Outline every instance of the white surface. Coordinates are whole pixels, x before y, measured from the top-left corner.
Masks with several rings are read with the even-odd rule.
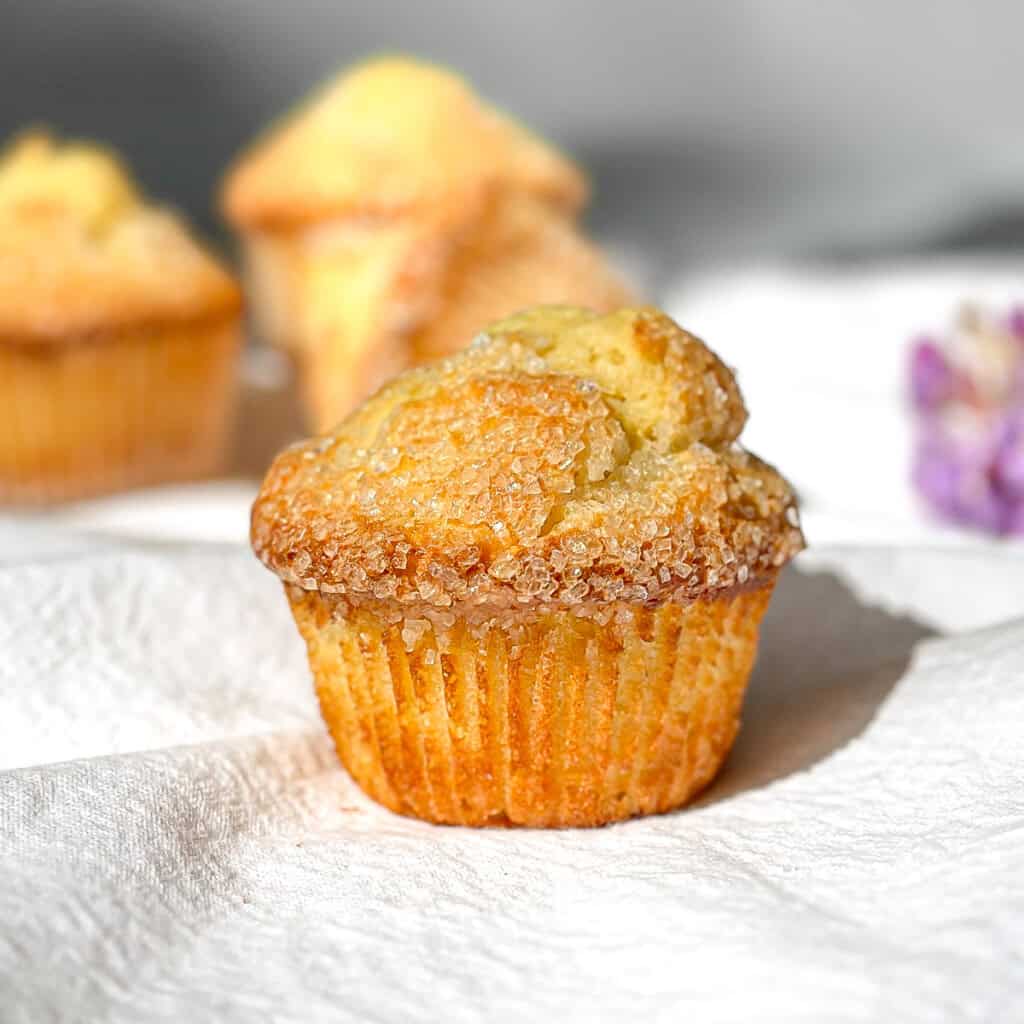
[[[247,541],[250,509],[258,489],[258,482],[245,480],[226,480],[158,488],[85,502],[52,511],[38,524],[109,537],[184,541],[229,542],[241,543]],[[4,535],[0,529],[0,543]]]
[[[956,603],[934,598],[949,582],[951,552],[820,551],[812,572],[788,572],[770,612],[741,740],[720,782],[697,809],[594,831],[460,830],[402,820],[367,801],[339,769],[318,721],[302,650],[278,586],[242,548],[122,548],[0,568],[2,772],[0,778],[0,979],[5,1021],[581,1020],[848,1021],[1010,1020],[1024,990],[1024,829],[1024,621],[945,639],[926,639],[929,626],[957,627]],[[968,623],[1002,618],[1020,575],[1007,559],[960,552],[991,584],[963,608]],[[889,611],[863,597],[868,580]]]

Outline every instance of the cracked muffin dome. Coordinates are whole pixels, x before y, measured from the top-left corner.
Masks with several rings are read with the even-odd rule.
[[[87,338],[102,332],[175,324],[237,313],[241,304],[240,292],[230,276],[198,245],[175,214],[145,204],[123,163],[104,148],[86,143],[59,143],[43,132],[31,132],[15,140],[0,156],[0,342],[43,344]]]
[[[779,473],[735,444],[747,415],[733,375],[705,345],[654,308],[626,309],[604,316],[580,309],[553,307],[524,312],[489,327],[467,350],[436,364],[407,372],[378,392],[331,433],[288,449],[274,462],[253,508],[251,537],[255,551],[268,567],[297,588],[338,596],[349,605],[391,603],[401,607],[467,614],[472,608],[565,607],[624,602],[649,605],[707,597],[769,579],[802,546],[794,495]]]

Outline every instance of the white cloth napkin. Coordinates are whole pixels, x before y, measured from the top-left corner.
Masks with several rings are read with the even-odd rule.
[[[449,1021],[508,1020],[909,1021],[1014,1019],[1024,990],[1024,743],[1024,621],[994,624],[1021,605],[1024,563],[1011,553],[824,550],[787,572],[770,609],[741,739],[720,780],[694,810],[589,831],[465,830],[402,820],[365,799],[339,767],[317,717],[302,648],[277,584],[242,547],[121,546],[98,554],[71,546],[46,560],[9,558],[0,571],[0,1002],[3,1021]],[[987,585],[956,592],[953,578]]]

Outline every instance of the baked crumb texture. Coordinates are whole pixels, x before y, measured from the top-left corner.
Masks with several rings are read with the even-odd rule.
[[[311,422],[326,430],[397,371],[463,348],[482,326],[519,309],[545,302],[567,302],[608,310],[632,301],[628,290],[577,227],[574,220],[586,197],[586,180],[573,164],[507,117],[482,102],[461,79],[441,69],[407,59],[389,58],[366,63],[339,77],[243,155],[224,183],[224,214],[242,235],[251,300],[264,336],[295,355]]]
[[[0,437],[0,501],[33,503],[90,495],[113,489],[206,474],[216,468],[225,449],[239,342],[240,292],[230,277],[191,237],[175,215],[146,205],[125,168],[110,152],[88,144],[61,144],[41,132],[20,137],[0,155],[0,406],[4,411],[4,429]]]
[[[329,434],[291,448],[275,460],[253,509],[251,537],[256,554],[285,582],[297,624],[306,640],[323,712],[344,763],[369,794],[395,810],[440,822],[587,825],[679,806],[709,781],[730,746],[756,645],[757,628],[780,567],[803,546],[792,490],[776,471],[735,444],[747,414],[731,372],[698,340],[655,309],[626,309],[604,316],[576,308],[552,307],[517,315],[487,329],[469,349],[436,364],[404,373]]]

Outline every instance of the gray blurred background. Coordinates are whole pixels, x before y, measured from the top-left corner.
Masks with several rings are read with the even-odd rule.
[[[381,49],[407,51],[455,66],[485,94],[572,152],[591,172],[596,188],[590,223],[653,288],[684,268],[775,258],[853,259],[961,247],[1016,249],[1024,247],[1024,136],[1020,115],[1024,69],[1024,3],[998,2],[751,0],[684,2],[565,0],[502,2],[284,2],[280,0],[55,0],[6,0],[0,8],[0,135],[39,120],[66,132],[106,139],[125,154],[151,192],[187,210],[210,234],[222,232],[213,208],[214,188],[226,164],[253,133],[337,67]]]

